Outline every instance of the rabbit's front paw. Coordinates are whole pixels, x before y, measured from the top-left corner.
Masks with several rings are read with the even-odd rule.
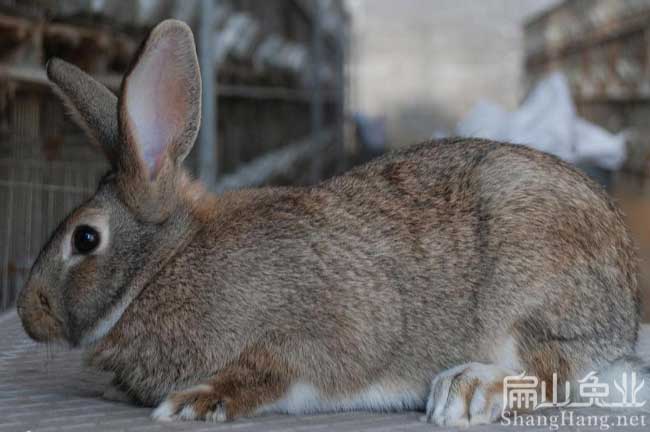
[[[441,426],[463,426],[492,423],[501,417],[503,400],[502,390],[504,377],[517,374],[513,371],[498,366],[478,363],[468,363],[463,365],[449,369],[437,375],[432,382],[430,395],[427,402],[426,415],[421,420]]]
[[[157,420],[201,420],[219,422],[229,421],[247,415],[253,415],[258,408],[276,402],[285,394],[291,383],[287,374],[287,367],[267,351],[262,351],[251,348],[243,352],[236,361],[216,374],[207,384],[196,386],[185,391],[172,393],[152,412],[152,417]]]
[[[200,420],[218,422],[224,422],[228,419],[226,413],[226,402],[215,394],[211,385],[200,385],[181,392],[171,393],[167,397],[152,413],[152,418],[161,421],[184,420]]]

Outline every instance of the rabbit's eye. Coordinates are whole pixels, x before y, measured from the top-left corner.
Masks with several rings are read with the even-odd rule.
[[[97,248],[100,242],[100,233],[95,229],[87,225],[81,225],[76,228],[73,234],[72,240],[75,251],[80,254],[88,254]]]

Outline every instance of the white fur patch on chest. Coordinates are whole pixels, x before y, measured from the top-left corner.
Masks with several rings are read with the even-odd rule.
[[[122,316],[130,304],[130,300],[127,295],[123,297],[109,312],[106,316],[102,318],[95,324],[91,330],[84,334],[81,340],[81,346],[88,346],[98,341],[110,332],[110,331],[116,324]]]
[[[304,414],[309,413],[347,411],[359,410],[376,411],[387,411],[423,409],[425,402],[425,396],[421,394],[414,388],[405,387],[397,389],[392,386],[386,386],[379,384],[374,384],[360,392],[351,396],[344,396],[340,398],[328,397],[323,397],[318,389],[309,383],[297,382],[291,386],[284,397],[276,402],[262,407],[257,410],[256,414],[267,413]]]

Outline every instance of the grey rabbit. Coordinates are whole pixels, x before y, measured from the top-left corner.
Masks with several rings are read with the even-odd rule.
[[[225,421],[267,412],[302,413],[347,410],[423,410],[425,420],[441,425],[463,425],[493,422],[502,415],[504,378],[526,372],[544,380],[577,381],[588,372],[641,367],[634,355],[640,307],[635,250],[619,210],[597,184],[558,159],[522,146],[462,138],[432,141],[394,152],[313,187],[265,188],[211,195],[181,167],[199,131],[201,82],[192,32],[185,23],[168,19],[153,29],[126,75],[118,97],[76,67],[56,58],[47,63],[47,75],[68,109],[109,161],[112,170],[102,179],[94,196],[74,210],[60,225],[37,258],[17,305],[26,332],[37,341],[61,340],[85,348],[88,364],[115,373],[114,386],[132,401],[155,407],[153,418]]]

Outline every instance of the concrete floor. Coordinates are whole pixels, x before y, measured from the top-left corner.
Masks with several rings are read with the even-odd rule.
[[[157,423],[149,419],[150,410],[125,404],[105,401],[100,396],[111,377],[83,368],[79,351],[69,351],[62,347],[44,347],[33,342],[26,337],[14,312],[12,312],[0,317],[0,432],[109,431],[242,431],[342,431],[444,431],[453,429],[438,428],[418,421],[421,413],[412,412],[388,414],[372,413],[347,413],[299,416],[274,415],[240,420],[226,424],[211,424],[199,422]],[[472,428],[471,431],[516,431],[524,428],[511,426],[491,425]],[[650,358],[650,326],[644,330],[642,351]],[[621,414],[621,412],[611,413],[601,411],[590,411],[588,415]],[[649,430],[645,427],[625,427],[624,430]],[[650,422],[650,407],[645,410],[646,422]],[[600,430],[597,426],[579,430]],[[550,430],[547,427],[525,429]],[[610,430],[622,430],[613,426]]]

